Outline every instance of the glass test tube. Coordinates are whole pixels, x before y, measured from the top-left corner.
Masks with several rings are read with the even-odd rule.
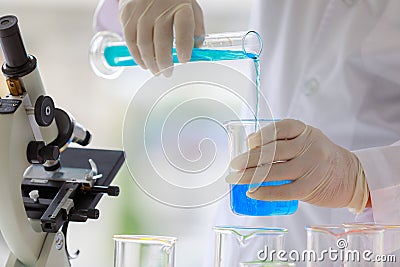
[[[252,59],[257,59],[262,51],[262,41],[260,35],[254,31],[244,31],[242,32],[237,32],[209,34],[194,39],[195,48],[193,49],[190,61],[216,61],[227,60]],[[112,79],[117,78],[122,72],[124,67],[137,65],[127,48],[126,43],[120,35],[110,32],[105,31],[97,33],[93,38],[90,45],[89,60],[92,68],[96,75],[103,78]],[[179,63],[174,42],[172,53],[173,63]]]

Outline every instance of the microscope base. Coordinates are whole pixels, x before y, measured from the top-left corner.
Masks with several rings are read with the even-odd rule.
[[[51,267],[55,266],[60,267],[71,267],[70,263],[68,260],[68,255],[66,254],[65,243],[65,238],[62,232],[52,233],[47,234],[40,256],[36,264],[32,266],[28,266],[23,264],[19,261],[17,259],[11,252],[5,266],[8,267]]]

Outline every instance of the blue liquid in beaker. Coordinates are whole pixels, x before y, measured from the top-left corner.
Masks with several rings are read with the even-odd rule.
[[[194,62],[197,61],[215,61],[230,60],[249,59],[253,59],[257,58],[257,54],[247,53],[242,52],[244,51],[239,51],[210,49],[194,48],[192,54],[190,61]],[[119,46],[109,46],[104,49],[104,56],[108,65],[114,67],[134,66],[137,65],[134,61],[127,47],[123,45]],[[179,63],[176,50],[177,49],[173,48],[172,53],[173,63]]]
[[[247,197],[246,192],[255,185],[231,185],[231,208],[233,212],[239,215],[260,216],[288,215],[293,214],[297,210],[298,206],[298,200],[280,201],[265,201],[257,200]],[[293,182],[290,180],[286,180],[284,181],[273,181],[261,183],[255,186],[274,186],[286,184]]]

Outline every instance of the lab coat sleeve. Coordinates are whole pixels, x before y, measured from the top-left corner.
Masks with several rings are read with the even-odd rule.
[[[122,29],[119,20],[119,13],[118,0],[104,0],[100,1],[96,9],[93,20],[93,28],[95,32],[104,31],[109,31],[120,34],[122,37]]]
[[[376,223],[389,224],[400,224],[400,141],[390,146],[372,148],[355,151],[354,152],[362,164],[369,188],[371,197],[373,218]]]

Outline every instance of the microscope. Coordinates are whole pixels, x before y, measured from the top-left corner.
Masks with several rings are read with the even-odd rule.
[[[0,231],[10,251],[6,267],[62,267],[71,266],[70,261],[78,255],[79,251],[73,254],[68,253],[66,239],[69,222],[85,222],[89,219],[98,219],[99,211],[96,206],[103,194],[118,196],[120,188],[110,185],[124,161],[124,151],[89,149],[80,147],[68,148],[69,143],[75,143],[81,146],[87,146],[91,139],[91,133],[78,123],[71,114],[55,106],[54,101],[46,93],[37,66],[37,59],[26,52],[21,36],[16,16],[8,16],[0,17],[0,44],[5,60],[2,69],[10,93],[0,100]]]

